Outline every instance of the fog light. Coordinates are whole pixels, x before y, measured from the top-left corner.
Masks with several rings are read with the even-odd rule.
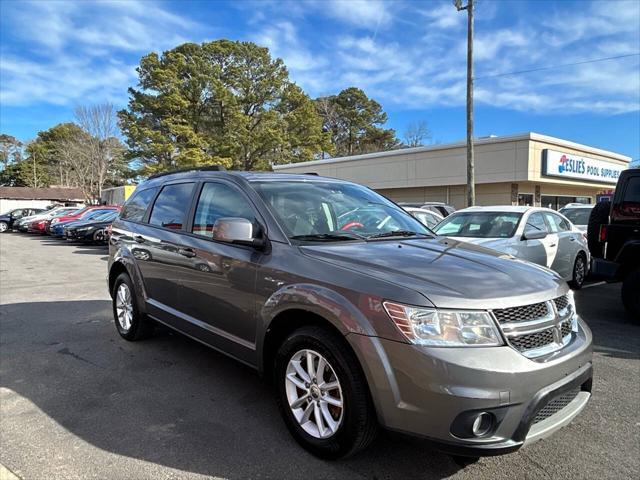
[[[474,420],[472,426],[472,432],[476,437],[480,437],[484,436],[491,431],[493,424],[493,415],[486,412],[481,412]]]

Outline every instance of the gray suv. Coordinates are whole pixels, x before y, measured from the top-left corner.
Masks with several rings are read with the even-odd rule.
[[[112,227],[108,279],[117,331],[126,341],[148,337],[157,321],[251,366],[272,381],[281,412],[290,433],[305,448],[323,458],[341,458],[367,447],[379,427],[428,439],[445,452],[472,457],[508,453],[548,435],[570,422],[585,406],[590,397],[592,373],[592,334],[576,313],[572,294],[564,280],[552,271],[482,247],[437,236],[395,204],[366,187],[343,181],[310,175],[232,172],[209,168],[155,176],[138,186]]]

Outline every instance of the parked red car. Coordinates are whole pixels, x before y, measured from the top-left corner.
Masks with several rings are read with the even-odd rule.
[[[28,233],[37,233],[42,235],[46,234],[46,229],[51,221],[51,219],[44,219],[40,220],[37,220],[33,222],[29,223],[27,229]]]
[[[66,222],[78,220],[82,218],[86,214],[91,211],[96,210],[120,210],[121,207],[116,205],[91,205],[93,206],[88,206],[71,214],[53,218],[45,227],[46,233],[50,233],[51,227],[56,224],[62,222]]]

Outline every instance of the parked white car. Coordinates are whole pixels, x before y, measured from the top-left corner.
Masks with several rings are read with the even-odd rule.
[[[434,212],[420,208],[408,207],[403,207],[403,209],[409,213],[424,225],[431,229],[440,222],[444,219],[444,217]]]
[[[490,207],[472,207],[457,211],[447,217],[433,229],[437,234],[480,245],[547,267],[555,271],[576,289],[580,289],[589,270],[590,256],[586,240],[582,232],[565,217],[557,212],[547,208],[516,206],[494,206]]]
[[[588,225],[590,214],[595,204],[569,204],[559,210],[559,212],[572,222],[579,230],[586,233],[588,229]]]

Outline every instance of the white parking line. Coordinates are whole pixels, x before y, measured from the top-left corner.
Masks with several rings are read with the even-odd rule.
[[[599,286],[607,283],[605,281],[601,281],[592,284],[584,285],[582,288],[584,289]]]

